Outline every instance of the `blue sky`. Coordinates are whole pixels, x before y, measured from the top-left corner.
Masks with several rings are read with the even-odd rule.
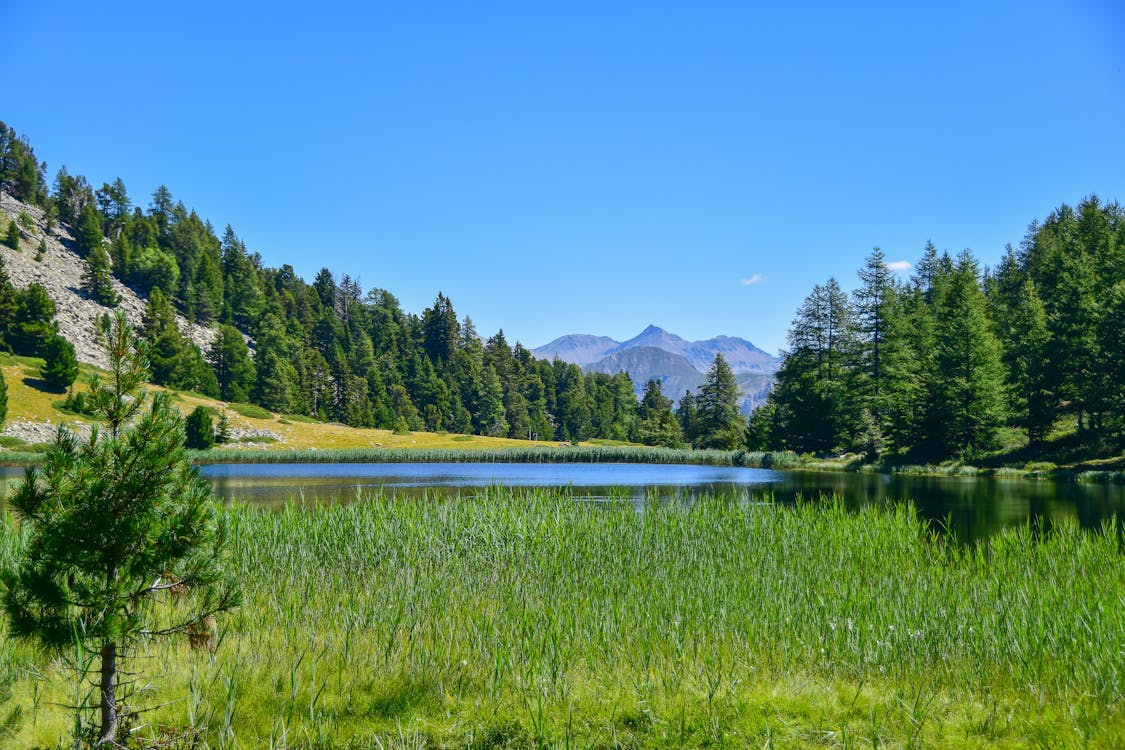
[[[141,206],[160,183],[221,230],[228,222],[271,266],[289,262],[308,280],[323,266],[393,292],[408,311],[421,312],[441,290],[488,335],[503,327],[509,339],[535,347],[565,333],[590,332],[626,339],[651,322],[691,339],[738,334],[776,353],[796,308],[812,286],[834,275],[848,288],[873,245],[896,261],[916,261],[927,240],[955,252],[968,247],[989,265],[1053,207],[1091,194],[1125,201],[1125,4],[1111,0],[990,2],[394,3],[89,3],[10,0],[4,4],[0,72],[5,92],[0,118],[29,136],[51,177],[62,163],[97,185],[119,176]]]

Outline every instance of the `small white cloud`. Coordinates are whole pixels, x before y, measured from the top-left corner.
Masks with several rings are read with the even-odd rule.
[[[740,283],[744,286],[752,286],[766,281],[766,276],[759,273],[755,273],[750,276],[740,279]]]
[[[901,260],[898,261],[893,261],[886,264],[890,270],[898,272],[904,272],[909,270],[913,267],[911,261]]]

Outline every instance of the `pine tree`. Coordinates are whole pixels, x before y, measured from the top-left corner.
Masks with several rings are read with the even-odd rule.
[[[145,373],[144,353],[132,348],[132,334],[122,312],[111,322],[104,320],[101,330],[110,363],[109,383],[91,379],[91,398],[103,424],[84,446],[66,430],[61,430],[41,469],[26,479],[10,500],[29,535],[24,558],[4,575],[4,603],[11,637],[34,640],[55,651],[73,647],[76,641],[100,658],[98,746],[117,745],[122,710],[119,677],[127,666],[134,645],[158,635],[175,634],[240,602],[236,584],[224,572],[226,528],[208,484],[200,479],[184,454],[182,422],[166,397],[159,393],[144,412],[145,395],[140,389]],[[169,614],[158,621],[155,614],[159,603],[168,604]],[[173,604],[167,592],[175,588],[184,595]]]
[[[120,302],[120,296],[114,291],[110,269],[109,257],[103,246],[99,244],[92,249],[86,259],[86,264],[83,279],[83,288],[92,299],[105,306],[115,306]]]
[[[697,400],[699,435],[695,443],[697,447],[725,449],[729,450],[742,446],[745,440],[745,423],[739,411],[737,381],[721,353],[715,356]]]
[[[15,220],[11,220],[8,225],[5,241],[5,244],[13,250],[19,251],[20,231],[18,226]]]
[[[54,335],[48,339],[44,347],[43,355],[45,362],[41,370],[41,376],[50,389],[60,392],[67,390],[75,381],[79,372],[79,366],[73,345],[62,336]]]

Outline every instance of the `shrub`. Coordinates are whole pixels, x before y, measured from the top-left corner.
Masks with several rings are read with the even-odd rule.
[[[251,418],[264,419],[272,419],[274,414],[264,408],[255,404],[235,402],[228,404],[228,408],[240,415]]]

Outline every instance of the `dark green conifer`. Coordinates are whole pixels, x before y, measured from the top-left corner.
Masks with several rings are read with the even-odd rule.
[[[77,378],[79,371],[78,363],[73,345],[62,336],[54,335],[47,340],[43,350],[44,364],[41,370],[41,376],[50,389],[61,392],[69,388]]]
[[[119,746],[122,713],[120,674],[144,668],[145,661],[131,661],[139,644],[155,636],[176,634],[240,602],[235,582],[224,573],[226,526],[207,483],[202,481],[184,454],[182,421],[164,394],[158,394],[145,410],[145,358],[136,348],[123,312],[111,323],[107,317],[100,328],[110,363],[109,381],[91,378],[91,399],[102,423],[85,445],[67,430],[61,430],[41,469],[32,473],[9,500],[29,537],[23,557],[3,575],[3,597],[10,637],[33,640],[52,650],[74,649],[76,642],[100,661],[98,684],[99,717],[96,744]],[[173,587],[184,595],[169,598]]]
[[[101,305],[113,307],[119,303],[120,297],[113,288],[109,257],[102,245],[98,244],[90,252],[86,259],[86,265],[83,277],[83,286],[89,296]]]
[[[743,445],[745,440],[745,422],[739,410],[737,384],[734,374],[721,354],[716,354],[696,401],[698,413],[698,436],[694,445],[703,448],[733,449]]]
[[[203,406],[197,406],[185,420],[185,444],[187,448],[198,450],[206,450],[212,448],[215,442],[215,432],[212,417],[212,410]]]
[[[20,231],[18,226],[15,220],[11,220],[8,225],[5,240],[5,244],[13,250],[19,251]]]

